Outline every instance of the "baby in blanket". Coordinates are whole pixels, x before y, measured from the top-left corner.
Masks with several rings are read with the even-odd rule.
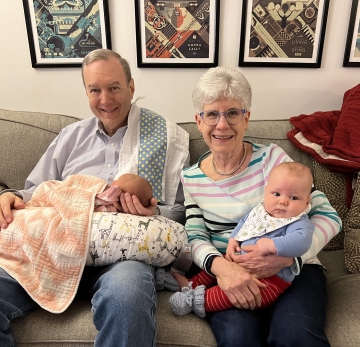
[[[96,212],[123,212],[120,202],[120,194],[128,192],[132,195],[137,196],[143,206],[146,207],[150,205],[150,201],[152,197],[152,188],[150,184],[147,180],[140,176],[129,173],[121,175],[117,180],[114,180],[111,185],[107,187],[104,192],[96,195],[94,210]]]

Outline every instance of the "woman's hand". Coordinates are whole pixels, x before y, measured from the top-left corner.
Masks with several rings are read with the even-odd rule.
[[[153,197],[150,201],[150,205],[146,207],[144,207],[136,196],[128,193],[121,193],[120,198],[120,200],[121,206],[125,214],[126,213],[136,215],[147,216],[151,216],[155,214],[155,212],[157,204],[157,199]]]
[[[260,282],[247,271],[237,264],[219,256],[214,259],[211,268],[211,272],[216,276],[218,284],[227,296],[233,305],[238,308],[243,308],[252,310],[261,305],[261,301],[260,288],[264,288],[267,286]]]
[[[295,260],[293,258],[283,257],[275,255],[261,255],[258,249],[258,245],[250,245],[248,246],[243,246],[242,250],[248,253],[244,254],[238,255],[233,256],[233,261],[247,270],[253,275],[259,278],[264,278],[272,276],[279,272],[283,268],[291,266]]]

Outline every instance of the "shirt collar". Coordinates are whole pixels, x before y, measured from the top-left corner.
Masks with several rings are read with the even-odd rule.
[[[111,139],[115,142],[117,138],[123,138],[128,128],[128,125],[124,126],[119,128],[111,138],[109,135],[107,135],[103,124],[99,119],[97,123],[97,128],[96,130],[97,136],[104,140],[106,139],[107,140]]]

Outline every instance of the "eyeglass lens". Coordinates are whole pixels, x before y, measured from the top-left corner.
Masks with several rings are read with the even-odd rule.
[[[222,114],[226,119],[229,124],[233,125],[237,124],[241,122],[246,111],[245,110],[237,109],[232,109],[224,112],[212,111],[205,111],[200,114],[205,124],[210,125],[216,125],[219,121]]]

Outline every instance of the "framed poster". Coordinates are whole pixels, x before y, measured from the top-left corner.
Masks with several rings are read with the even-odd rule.
[[[33,68],[50,67],[79,67],[87,53],[98,48],[106,48],[111,49],[110,27],[109,23],[108,4],[108,0],[66,0],[62,1],[54,0],[23,0],[24,9],[32,66]]]
[[[141,0],[135,0],[135,10],[137,50],[137,67],[175,67],[179,68],[212,67],[217,66],[218,62],[219,20],[219,8],[220,0],[175,1]]]
[[[345,49],[343,64],[344,67],[360,67],[360,11],[359,0],[353,0],[352,5],[350,16],[348,31]]]
[[[296,67],[319,68],[321,64],[322,51],[327,19],[329,0],[301,0],[297,1],[289,0],[243,0],[241,34],[240,45],[239,66],[274,67]]]

